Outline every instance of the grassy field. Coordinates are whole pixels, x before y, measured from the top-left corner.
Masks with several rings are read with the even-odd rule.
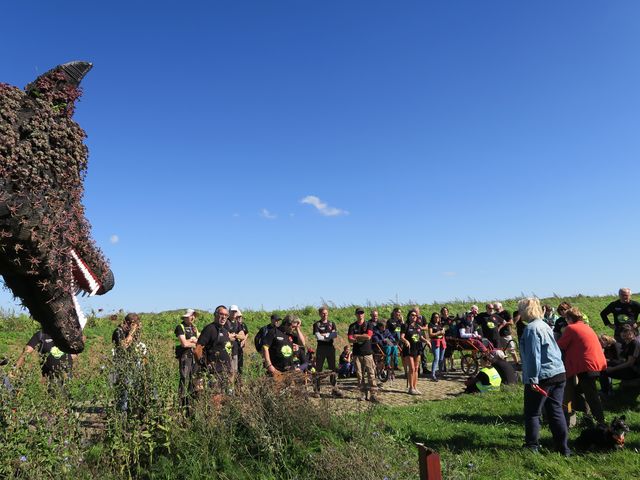
[[[619,478],[640,473],[640,414],[636,403],[625,404],[619,399],[610,402],[607,416],[624,412],[631,428],[625,451],[610,453],[587,453],[566,459],[551,453],[536,455],[523,451],[522,389],[518,387],[490,395],[461,397],[407,407],[363,405],[358,412],[336,415],[330,398],[319,402],[306,399],[296,391],[278,392],[260,377],[257,354],[252,353],[244,387],[218,406],[205,401],[199,404],[193,419],[186,420],[176,409],[177,363],[173,356],[173,331],[181,311],[143,315],[143,339],[150,351],[135,400],[143,413],[135,417],[124,417],[112,407],[114,394],[110,379],[113,372],[110,337],[120,319],[91,318],[86,329],[87,349],[78,359],[68,396],[51,395],[39,381],[36,358],[32,358],[13,380],[17,393],[11,394],[0,388],[0,478],[185,478],[272,479],[280,478],[359,479],[417,479],[418,471],[415,441],[427,444],[441,453],[445,478]],[[0,321],[0,355],[14,360],[37,327],[28,317],[5,314]],[[555,306],[564,299],[585,311],[596,331],[604,331],[598,312],[614,297],[582,297],[544,299]],[[353,306],[330,309],[330,318],[336,322],[344,344],[347,325],[354,320]],[[251,332],[267,323],[270,312],[244,312]],[[315,306],[293,311],[302,317],[304,330],[309,334],[317,315]],[[451,313],[461,312],[476,303],[482,308],[485,302],[449,302]],[[393,305],[378,306],[381,318],[388,318]],[[100,411],[98,427],[86,421],[93,411]],[[443,305],[421,305],[422,312],[428,315]],[[502,302],[509,311],[515,309],[516,299]],[[198,322],[200,328],[212,319],[207,312]],[[543,428],[543,444],[549,444],[549,429]]]

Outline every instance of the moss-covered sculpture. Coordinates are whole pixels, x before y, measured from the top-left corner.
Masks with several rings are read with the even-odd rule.
[[[86,320],[74,296],[81,291],[91,294],[104,294],[114,287],[113,275],[104,256],[92,240],[82,204],[83,182],[87,167],[88,150],[83,142],[86,134],[72,119],[75,103],[81,94],[79,83],[93,65],[85,62],[72,62],[54,68],[36,79],[23,90],[0,82],[0,272],[7,286],[64,351],[75,353],[83,350],[82,329]]]

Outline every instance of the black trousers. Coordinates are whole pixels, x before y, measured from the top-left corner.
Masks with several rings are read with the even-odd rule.
[[[318,344],[316,352],[316,368],[315,366],[317,372],[322,372],[325,360],[328,362],[328,366],[329,370],[334,371],[336,370],[336,364],[335,347],[332,345]]]
[[[578,395],[583,394],[586,402],[594,418],[600,423],[604,423],[605,420],[603,408],[599,397],[596,385],[596,379],[600,376],[600,372],[584,372],[577,375],[578,382],[575,385],[575,377],[569,378],[566,383],[564,397],[566,403],[570,401],[574,404],[574,409],[578,409],[576,404]]]
[[[179,370],[180,374],[179,387],[178,391],[180,404],[183,407],[187,407],[189,403],[190,398],[193,394],[193,387],[192,376],[195,364],[193,355],[190,351],[182,354],[179,360]]]

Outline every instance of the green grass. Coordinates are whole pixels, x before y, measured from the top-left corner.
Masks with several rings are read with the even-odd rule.
[[[444,478],[622,478],[640,472],[640,416],[636,402],[629,406],[612,404],[615,413],[625,413],[631,428],[625,451],[604,454],[591,453],[566,459],[553,453],[536,455],[523,451],[522,388],[518,387],[494,394],[466,396],[407,407],[365,407],[356,414],[334,415],[331,401],[317,405],[297,396],[271,391],[259,377],[258,357],[250,343],[247,349],[250,366],[246,389],[216,410],[208,401],[201,404],[193,421],[185,420],[175,409],[177,363],[173,356],[173,331],[183,310],[143,315],[143,340],[152,352],[137,397],[146,412],[139,418],[124,419],[113,409],[107,408],[105,430],[92,443],[86,441],[79,411],[90,406],[108,406],[114,402],[109,376],[112,371],[111,333],[121,319],[90,317],[86,330],[87,348],[77,361],[74,380],[69,385],[70,398],[51,396],[39,381],[37,361],[32,357],[14,381],[19,390],[15,397],[0,390],[0,478],[198,478],[255,479],[305,478],[334,479],[410,479],[418,476],[416,442],[423,443],[441,453]],[[26,316],[6,313],[0,316],[0,355],[14,360],[38,326]],[[596,332],[612,332],[602,325],[598,312],[615,297],[580,297],[543,299],[555,306],[566,299],[588,315]],[[338,324],[340,346],[345,342],[347,325],[354,320],[354,305],[330,309],[330,319]],[[245,318],[252,333],[268,322],[270,311],[244,311]],[[297,313],[303,320],[303,330],[309,335],[317,314],[315,306],[280,313]],[[451,313],[461,312],[476,302],[482,309],[484,301],[448,302]],[[380,317],[387,319],[394,305],[380,305]],[[207,312],[197,321],[200,328],[211,321],[212,313]],[[420,305],[424,315],[440,309],[439,305]],[[542,429],[542,445],[549,445],[551,435],[546,427]],[[516,299],[503,301],[506,309],[515,310]]]

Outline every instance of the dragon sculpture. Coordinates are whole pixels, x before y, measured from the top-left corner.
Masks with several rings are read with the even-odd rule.
[[[75,103],[82,93],[79,84],[93,65],[86,62],[71,62],[56,67],[40,76],[23,90],[0,82],[0,272],[6,285],[62,350],[71,353],[81,352],[84,347],[82,332],[86,319],[75,296],[81,292],[91,295],[106,293],[114,287],[114,278],[107,261],[92,239],[82,203],[83,183],[87,168],[88,150],[84,144],[85,132],[72,119]]]

